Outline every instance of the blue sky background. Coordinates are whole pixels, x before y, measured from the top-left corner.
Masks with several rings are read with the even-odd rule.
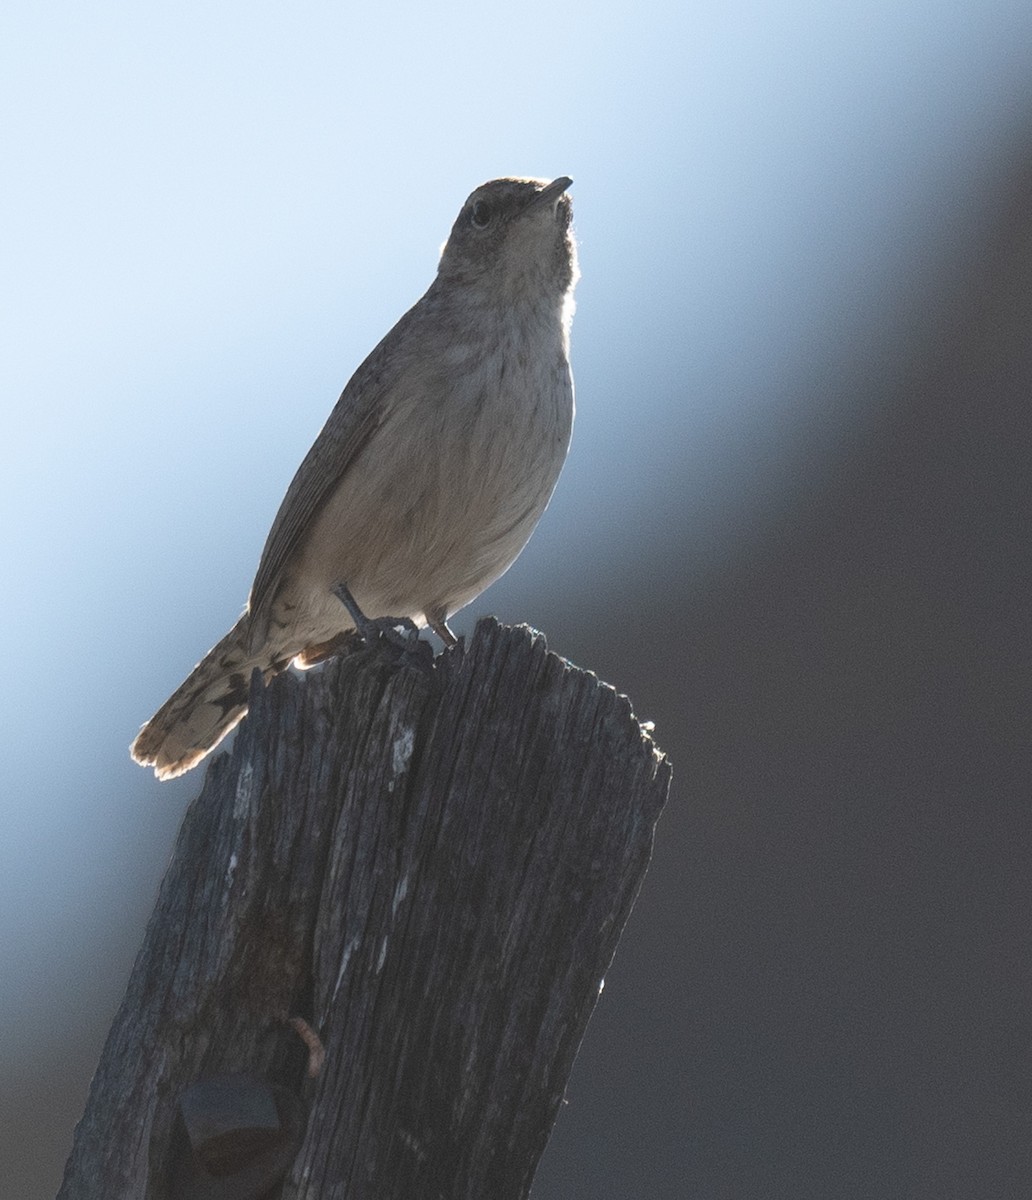
[[[0,745],[0,1087],[18,1098],[67,1066],[56,1108],[67,1124],[31,1150],[38,1192],[17,1177],[24,1200],[52,1195],[91,1067],[122,987],[184,806],[201,785],[198,773],[161,787],[126,755],[134,731],[238,614],[283,490],[352,369],[431,280],[440,246],[467,192],[497,174],[571,175],[583,274],[572,341],[579,408],[572,454],[553,504],[523,559],[457,623],[461,631],[481,612],[543,625],[557,651],[573,654],[579,634],[561,622],[565,599],[613,591],[611,638],[627,628],[617,581],[665,559],[674,536],[696,587],[791,500],[802,473],[828,471],[859,428],[883,419],[878,405],[844,411],[805,387],[864,328],[888,338],[978,204],[982,182],[1029,116],[1032,9],[1026,0],[681,3],[329,4],[14,3],[0,13],[0,341],[0,391],[5,401],[0,529],[9,640]],[[645,622],[673,619],[661,592]],[[20,1170],[16,1151],[0,1154],[0,1195],[5,1170]]]

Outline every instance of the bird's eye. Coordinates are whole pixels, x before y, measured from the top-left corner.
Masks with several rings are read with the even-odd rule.
[[[486,200],[478,200],[473,205],[471,211],[471,221],[474,226],[479,229],[483,229],[487,227],[491,220],[493,215],[493,208]]]

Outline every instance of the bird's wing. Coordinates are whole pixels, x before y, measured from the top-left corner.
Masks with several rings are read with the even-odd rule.
[[[281,583],[284,570],[298,548],[317,513],[338,487],[351,466],[382,424],[386,414],[385,397],[390,393],[392,380],[404,367],[403,356],[391,352],[397,349],[397,335],[406,321],[404,317],[355,372],[295,475],[282,502],[267,539],[251,591],[248,605],[253,616],[273,601]]]

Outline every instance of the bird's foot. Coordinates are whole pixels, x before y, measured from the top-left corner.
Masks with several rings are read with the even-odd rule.
[[[369,618],[363,613],[346,585],[342,583],[335,586],[333,590],[347,610],[359,634],[369,646],[386,645],[407,655],[422,657],[428,649],[432,658],[432,650],[427,643],[420,639],[418,626],[408,617],[385,616],[376,618]]]

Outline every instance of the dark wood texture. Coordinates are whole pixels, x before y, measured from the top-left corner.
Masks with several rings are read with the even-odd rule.
[[[553,1124],[576,1051],[650,857],[653,829],[669,789],[670,765],[634,717],[626,698],[548,651],[540,634],[482,620],[468,646],[446,651],[427,669],[400,666],[382,651],[358,650],[302,677],[289,673],[251,692],[251,709],[231,754],[216,758],[187,816],[75,1137],[59,1200],[164,1200],[168,1195],[177,1095],[192,1080],[226,1072],[254,1072],[302,1094],[311,1111],[306,1136],[281,1195],[306,1200],[511,1200],[525,1196]],[[326,1062],[315,1081],[305,1078],[306,1050],[284,1019],[296,1013],[308,1018],[326,1043]]]

